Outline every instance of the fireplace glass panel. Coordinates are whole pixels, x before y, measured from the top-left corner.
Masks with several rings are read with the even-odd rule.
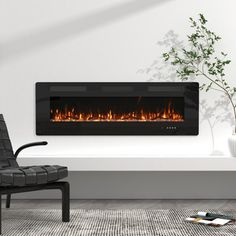
[[[184,97],[151,97],[147,96],[133,97],[55,97],[50,97],[50,122],[184,122]]]

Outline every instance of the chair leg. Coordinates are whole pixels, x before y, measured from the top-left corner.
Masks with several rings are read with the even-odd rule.
[[[11,194],[7,194],[6,203],[6,208],[10,208],[11,196]]]
[[[61,186],[62,196],[62,221],[65,222],[69,222],[70,220],[70,186],[68,182],[66,182]]]
[[[2,214],[1,210],[2,200],[2,195],[0,192],[0,236],[2,233]]]

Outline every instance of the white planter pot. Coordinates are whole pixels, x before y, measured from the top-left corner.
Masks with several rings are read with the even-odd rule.
[[[228,138],[228,142],[230,151],[232,157],[236,157],[236,134],[234,133]]]

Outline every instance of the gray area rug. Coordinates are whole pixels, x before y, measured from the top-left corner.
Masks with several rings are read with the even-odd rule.
[[[8,210],[3,210],[3,235],[16,236],[30,235],[35,236],[39,235],[52,236],[81,236],[124,236],[128,235],[135,236],[220,236],[236,236],[236,225],[229,225],[218,228],[200,225],[184,222],[184,219],[189,216],[196,213],[196,211],[188,209],[151,210],[71,210],[71,221],[68,223],[61,223],[61,210],[40,210],[36,209],[28,210],[23,209],[19,210],[10,209]],[[211,212],[219,213],[223,213],[236,216],[236,210],[211,210]]]

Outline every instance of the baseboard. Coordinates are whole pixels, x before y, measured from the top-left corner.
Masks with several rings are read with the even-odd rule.
[[[176,172],[70,172],[67,179],[71,185],[71,199],[236,199],[236,189],[235,187],[236,172],[181,172]],[[27,193],[14,194],[12,198],[21,199],[59,199],[61,196],[59,191],[50,190]]]

